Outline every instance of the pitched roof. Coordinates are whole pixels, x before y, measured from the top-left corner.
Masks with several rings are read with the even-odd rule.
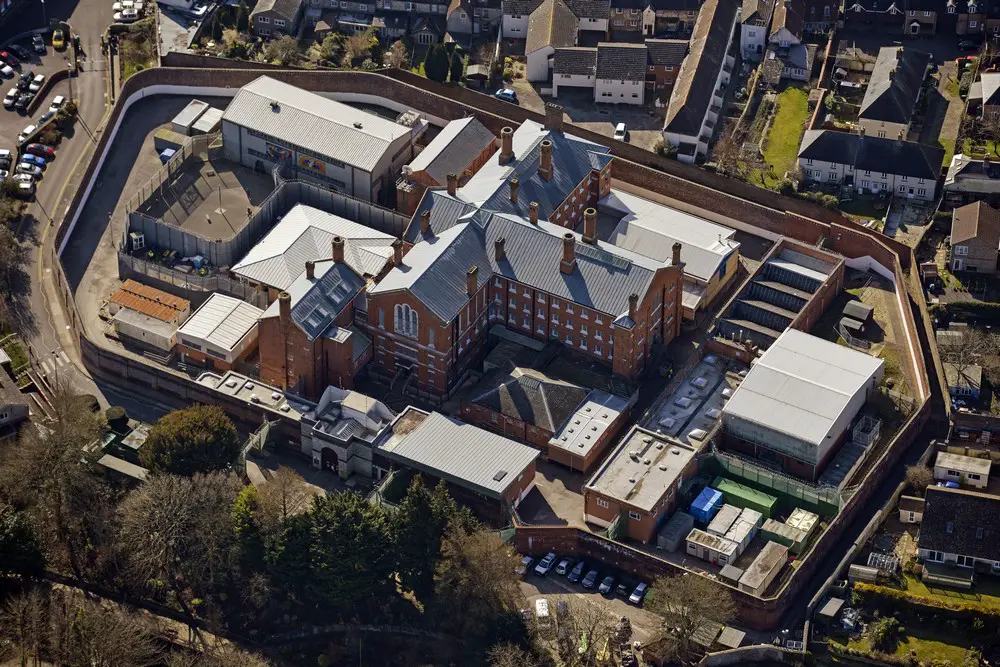
[[[173,320],[181,313],[190,310],[190,301],[138,282],[128,278],[110,297],[111,302],[121,307],[130,309],[162,321],[169,322]]]
[[[776,0],[771,27],[769,35],[772,37],[783,28],[787,29],[796,38],[801,39],[803,35],[803,22],[804,4],[803,0]]]
[[[775,4],[775,0],[743,0],[741,16],[741,20],[743,24],[766,26],[772,15]]]
[[[947,553],[969,556],[990,561],[1000,561],[1000,497],[978,492],[933,486],[926,489],[924,508],[918,544],[919,548]]]
[[[332,258],[332,238],[339,236],[345,240],[345,260],[359,275],[378,275],[392,256],[394,237],[366,226],[306,205],[295,205],[233,268],[232,272],[251,281],[281,290],[287,289],[304,270],[306,262]]]
[[[842,164],[852,164],[856,170],[889,173],[904,176],[927,179],[936,183],[944,155],[944,149],[916,142],[854,134],[832,130],[807,130],[804,134],[798,157]]]
[[[688,40],[684,39],[647,39],[645,42],[648,58],[649,65],[675,67],[680,66],[683,61],[688,49]]]
[[[994,72],[989,72],[981,74],[982,98],[982,104],[987,105],[995,105],[1000,104],[1000,73]]]
[[[545,0],[531,14],[529,18],[525,46],[525,54],[529,54],[546,47],[556,48],[574,46],[576,42],[578,20],[564,0]]]
[[[927,53],[910,48],[898,47],[882,47],[876,60],[859,112],[859,117],[864,120],[872,120],[896,123],[908,123],[913,113],[926,72],[930,57]]]
[[[486,374],[470,391],[467,401],[540,428],[553,434],[560,429],[584,401],[589,393],[588,389],[566,382],[553,379],[536,370],[523,368],[514,368],[509,371],[501,370]]]
[[[449,122],[407,167],[412,172],[424,171],[439,184],[445,184],[449,173],[459,174],[470,165],[489,144],[496,141],[494,134],[473,116]]]
[[[560,74],[587,75],[593,76],[596,72],[597,54],[597,47],[567,47],[555,49],[553,64],[553,74]]]
[[[314,276],[311,280],[304,271],[285,291],[291,296],[291,319],[307,336],[311,341],[324,334],[329,329],[340,329],[333,324],[336,317],[365,286],[365,280],[361,277],[345,263],[334,263],[331,259],[315,262]],[[280,313],[280,299],[274,301],[265,312],[262,318],[278,317]]]
[[[644,82],[647,64],[647,52],[644,44],[611,43],[600,43],[597,48],[597,60],[596,77],[600,79]]]
[[[257,324],[264,311],[244,301],[219,293],[214,293],[178,328],[177,333],[190,339],[197,339],[224,350],[233,350],[240,342]]]
[[[542,0],[506,0],[503,4],[505,15],[511,15],[522,16],[529,15],[542,4]]]
[[[446,17],[436,14],[413,14],[410,32],[414,34],[425,30],[430,33],[439,36],[444,36],[447,30]]]
[[[978,239],[988,247],[1000,249],[1000,211],[981,201],[977,201],[954,210],[952,221],[951,244],[961,243],[974,238]]]
[[[699,132],[711,102],[718,75],[724,64],[732,36],[732,31],[739,6],[737,0],[706,0],[699,12],[690,41],[689,52],[683,63],[669,101],[664,127],[664,131],[685,135],[693,135]]]
[[[566,3],[575,16],[579,19],[608,19],[610,15],[610,0],[566,0]]]
[[[320,156],[334,157],[365,171],[371,171],[397,138],[411,134],[409,128],[373,114],[327,98],[266,76],[261,76],[240,89],[225,110],[223,120],[308,149]]]
[[[250,14],[251,18],[263,12],[272,12],[284,17],[290,21],[295,19],[297,13],[304,0],[259,0]]]

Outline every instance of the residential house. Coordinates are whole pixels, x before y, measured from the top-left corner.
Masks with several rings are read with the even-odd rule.
[[[947,9],[939,0],[903,0],[904,16],[904,33],[914,37],[924,35],[930,36],[937,34],[939,15],[939,11]],[[949,27],[954,28],[953,22],[945,21],[945,24],[953,23]]]
[[[900,6],[903,0],[845,0],[843,11],[845,23],[848,28],[871,29],[896,33],[905,19],[905,12]]]
[[[898,518],[901,523],[906,524],[917,524],[921,523],[924,506],[924,499],[920,497],[901,495],[898,507]]]
[[[1000,211],[984,202],[978,201],[955,209],[952,216],[951,245],[949,252],[949,264],[952,271],[970,271],[991,275],[996,273],[1000,248]]]
[[[741,52],[744,60],[758,61],[763,58],[765,46],[768,41],[770,24],[776,0],[743,0],[741,16]]]
[[[645,44],[628,44],[600,43],[597,49],[595,84],[595,102],[636,104],[643,105],[646,84],[647,50]]]
[[[859,111],[859,124],[864,134],[883,138],[906,139],[912,117],[921,95],[930,60],[928,53],[907,47],[881,47],[875,63]]]
[[[448,6],[446,17],[447,32],[450,34],[465,35],[470,35],[474,33],[474,28],[472,0],[452,0]]]
[[[552,67],[555,49],[576,46],[577,42],[578,20],[564,0],[544,0],[540,6],[530,15],[525,45],[526,67],[526,77],[528,81],[548,81]]]
[[[946,362],[943,364],[949,393],[953,400],[978,400],[981,391],[983,378],[983,370],[981,366],[974,364],[966,364],[962,365]]]
[[[683,63],[669,101],[663,131],[664,141],[677,148],[677,160],[691,164],[706,153],[719,119],[726,87],[729,83],[735,60],[729,51],[735,33],[740,6],[736,0],[707,0],[700,9],[693,31],[688,54]]]
[[[987,0],[948,0],[947,11],[951,12],[953,7],[957,15],[956,26],[956,33],[961,36],[976,37],[984,34],[986,30],[986,20]]]
[[[560,88],[587,88],[593,90],[595,102],[644,104],[646,94],[664,90],[673,84],[687,49],[687,40],[660,40],[650,39],[643,44],[601,43],[596,47],[569,47],[556,50],[553,59],[553,97],[558,97]]]
[[[991,458],[979,458],[945,452],[938,452],[934,465],[934,479],[943,482],[953,482],[978,489],[984,489],[988,486],[991,467]]]
[[[969,108],[969,113],[977,113],[984,118],[1000,114],[1000,73],[994,72],[985,72],[980,75],[980,79],[971,85],[968,96]]]
[[[803,20],[803,30],[811,32],[827,32],[833,29],[838,19],[840,11],[840,3],[833,0],[805,0],[805,8]]]
[[[926,580],[935,576],[934,570],[926,565],[947,564],[968,569],[970,584],[972,571],[1000,574],[1000,497],[980,492],[933,486],[927,488],[918,544],[918,557],[926,564],[922,577]]]
[[[982,201],[995,206],[1000,204],[1000,166],[996,165],[987,154],[983,159],[976,159],[960,153],[953,156],[945,178],[944,189],[944,204],[952,207]]]
[[[646,80],[647,93],[660,94],[673,87],[688,49],[688,39],[647,39],[645,43],[648,57]]]
[[[697,17],[700,4],[699,0],[613,0],[611,4],[611,14],[610,29],[620,37],[627,38],[628,33],[638,33],[645,37],[676,35],[683,35],[690,32]]]
[[[602,40],[607,39],[611,11],[610,0],[567,0],[567,5],[577,18],[579,30],[592,33],[595,38]]]
[[[585,88],[593,91],[596,85],[597,47],[567,47],[555,49],[553,61],[552,94],[553,98],[558,98],[560,88]]]
[[[636,37],[645,34],[643,25],[645,11],[649,6],[649,0],[614,0],[610,7],[609,28],[615,41],[627,41],[630,33]],[[655,13],[650,13],[651,20],[649,26],[649,36],[653,36],[655,27]]]
[[[446,20],[443,16],[437,15],[416,15],[410,25],[410,35],[415,44],[422,46],[429,46],[442,42],[447,32]]]
[[[806,130],[800,147],[797,164],[805,179],[816,182],[852,186],[863,192],[887,192],[899,197],[932,202],[936,196],[937,180],[945,149],[919,143],[829,130]]]
[[[543,0],[505,0],[502,22],[502,35],[504,39],[524,39],[527,37],[529,17],[541,4]]]
[[[769,46],[775,50],[788,49],[794,46],[801,44],[803,36],[804,16],[803,18],[804,0],[776,0],[768,40]]]
[[[299,23],[303,13],[304,0],[259,0],[250,14],[250,22],[251,30],[255,35],[265,38],[274,38],[286,35],[293,35],[297,34]]]

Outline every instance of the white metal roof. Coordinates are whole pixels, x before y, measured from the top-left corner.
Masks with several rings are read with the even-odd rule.
[[[612,424],[616,422],[629,405],[629,400],[594,388],[571,417],[549,441],[549,447],[557,447],[580,456],[586,456],[605,435]]]
[[[821,445],[829,432],[852,398],[884,366],[881,359],[793,329],[787,329],[756,362],[724,408],[724,414],[741,418],[817,446]]]
[[[396,237],[310,206],[300,204],[293,207],[269,233],[246,254],[232,269],[233,273],[249,280],[281,290],[287,290],[299,275],[303,273],[307,261],[314,261],[332,258],[332,239],[338,235],[345,240],[345,262],[360,275],[378,275],[394,253],[391,246]]]
[[[410,128],[367,112],[262,75],[241,89],[226,109],[223,120],[306,149],[320,156],[331,157],[370,173],[395,140],[410,134]]]
[[[189,340],[200,341],[223,350],[233,350],[239,343],[256,325],[264,311],[244,301],[219,293],[213,293],[178,330],[178,334]]]
[[[669,264],[672,257],[672,247],[675,242],[682,243],[681,258],[685,265],[683,273],[706,282],[717,272],[720,266],[731,253],[739,248],[739,243],[734,240],[735,230],[621,190],[613,189],[610,194],[597,204],[602,212],[612,212],[622,217],[608,240],[618,247],[633,251]]]
[[[957,454],[953,454],[945,452],[938,452],[935,462],[935,467],[944,468],[969,473],[976,473],[988,476],[991,469],[991,463],[990,459],[983,459]]]

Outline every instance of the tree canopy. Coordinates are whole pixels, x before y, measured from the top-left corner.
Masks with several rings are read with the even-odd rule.
[[[145,443],[140,450],[140,458],[143,465],[153,471],[187,476],[227,469],[240,453],[241,444],[235,427],[223,410],[217,406],[196,405],[169,413],[154,424]]]

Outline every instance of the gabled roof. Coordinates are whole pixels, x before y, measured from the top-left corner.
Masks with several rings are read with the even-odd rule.
[[[910,48],[898,47],[881,47],[860,108],[859,117],[863,120],[871,120],[895,123],[908,123],[913,113],[927,69],[930,57],[927,53]]]
[[[162,321],[169,322],[173,320],[181,313],[190,309],[189,301],[128,278],[111,296],[110,301],[120,307],[127,308]]]
[[[930,180],[936,183],[944,155],[944,149],[916,142],[859,135],[832,130],[807,130],[804,134],[798,157],[842,164],[851,164],[857,170],[887,173]]]
[[[944,487],[930,486],[925,493],[925,501],[918,544],[919,548],[951,554],[957,554],[995,562],[1000,561],[1000,497],[984,493]]]
[[[609,43],[599,43],[597,50],[597,60],[596,77],[600,79],[644,82],[647,64],[647,53],[645,44]]]
[[[224,350],[233,350],[256,325],[264,311],[244,301],[219,293],[213,293],[177,330],[178,335],[202,341]]]
[[[549,432],[553,434],[560,429],[584,401],[589,393],[588,389],[566,382],[553,379],[536,370],[524,368],[515,368],[509,371],[501,370],[487,374],[469,391],[470,398],[466,399],[469,403],[481,406]]]
[[[286,290],[304,270],[306,262],[332,258],[332,239],[338,235],[345,240],[345,261],[360,275],[377,276],[394,254],[391,246],[395,237],[341,217],[306,205],[295,205],[232,269],[232,273],[252,281],[280,290]]]
[[[597,47],[566,47],[555,50],[553,62],[553,74],[589,75],[594,76],[596,71],[597,57]]]
[[[608,19],[610,15],[610,0],[565,0],[568,6],[575,16],[579,19]]]
[[[1000,104],[1000,73],[994,72],[989,72],[981,74],[982,96],[982,104],[987,105],[996,105]]]
[[[541,5],[542,0],[504,0],[503,7],[505,15],[518,16],[526,16],[530,14]]]
[[[683,63],[669,101],[664,127],[664,131],[689,136],[699,133],[711,101],[718,75],[724,64],[732,36],[732,31],[739,6],[737,0],[706,0],[699,12],[693,31],[688,54]]]
[[[250,14],[251,18],[265,12],[271,12],[284,17],[290,21],[294,20],[304,0],[259,0]]]
[[[683,61],[688,49],[688,40],[684,39],[648,39],[644,42],[647,50],[648,60],[649,65],[659,66],[676,67],[680,66]]]
[[[440,37],[443,37],[447,31],[446,19],[443,15],[435,14],[413,14],[410,32],[414,34],[425,31]]]
[[[527,55],[545,47],[562,48],[576,45],[578,20],[564,0],[544,0],[539,7],[532,12],[529,18],[525,46],[525,54]]]
[[[786,29],[799,40],[803,35],[803,22],[804,4],[803,0],[776,0],[770,32],[770,37],[774,37],[782,28]]]
[[[954,209],[952,221],[951,240],[952,245],[965,242],[976,238],[988,247],[1000,250],[1000,212],[982,200]]]
[[[331,327],[337,315],[359,294],[366,284],[364,279],[356,273],[345,263],[334,263],[331,259],[315,262],[314,277],[310,280],[304,270],[286,291],[291,296],[291,319],[307,336],[311,341],[322,335]],[[265,312],[262,318],[278,317],[280,313],[280,299],[274,301]]]
[[[449,173],[461,174],[489,144],[496,141],[494,134],[473,116],[449,122],[407,167],[412,172],[424,171],[441,186],[445,184]]]
[[[775,0],[743,0],[741,16],[741,23],[758,26],[766,26],[771,19],[775,4]]]

